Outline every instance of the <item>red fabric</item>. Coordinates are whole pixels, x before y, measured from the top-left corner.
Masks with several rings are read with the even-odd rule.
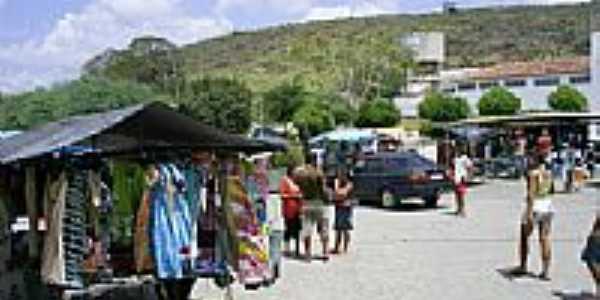
[[[283,177],[280,182],[280,193],[282,198],[283,208],[283,212],[284,218],[289,220],[298,217],[300,214],[302,205],[301,198],[301,192],[298,186],[291,181],[288,177]]]
[[[465,183],[461,183],[457,185],[456,184],[455,190],[456,188],[456,193],[463,196],[466,194],[467,190],[467,185]]]

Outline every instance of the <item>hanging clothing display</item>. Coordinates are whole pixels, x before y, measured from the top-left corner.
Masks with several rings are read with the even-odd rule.
[[[65,173],[61,173],[57,179],[52,179],[49,174],[46,184],[44,199],[45,212],[47,228],[46,234],[44,240],[41,265],[41,273],[42,281],[49,284],[64,285],[66,280],[65,269],[65,261],[64,250],[62,246],[63,236],[62,230],[63,226],[63,219],[65,211],[65,201],[68,182],[67,177]]]
[[[151,207],[151,221],[150,225],[151,235],[151,247],[157,274],[159,279],[180,278],[183,276],[184,261],[181,255],[182,251],[189,251],[190,243],[191,223],[189,209],[184,196],[185,186],[185,180],[181,174],[174,165],[158,165],[158,177],[152,185],[150,189]]]
[[[136,224],[134,240],[134,255],[137,273],[144,273],[151,272],[154,267],[150,250],[150,240],[149,227],[151,199],[149,193],[145,192],[142,197],[136,216]]]
[[[66,280],[70,286],[79,287],[83,287],[83,264],[85,256],[89,251],[87,232],[86,223],[87,225],[87,212],[88,200],[86,193],[88,189],[87,172],[78,168],[74,168],[67,172],[68,184],[66,193],[63,223],[63,244],[65,260],[65,274]]]
[[[262,283],[269,278],[268,256],[267,247],[268,239],[261,231],[261,225],[258,219],[251,199],[246,188],[239,177],[229,177],[227,184],[228,203],[234,220],[234,231],[238,240],[238,250],[239,254],[238,271],[239,279],[242,284],[253,285]]]

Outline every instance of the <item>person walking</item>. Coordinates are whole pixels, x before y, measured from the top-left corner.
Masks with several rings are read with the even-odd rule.
[[[581,259],[585,262],[591,275],[595,285],[595,290],[594,294],[596,298],[600,297],[600,214],[597,213],[592,229],[589,236],[588,236],[586,245],[582,253]]]
[[[453,164],[454,168],[453,175],[454,179],[455,191],[455,199],[457,208],[456,215],[464,217],[466,216],[465,207],[465,198],[467,190],[467,185],[469,172],[472,167],[472,162],[463,149],[458,156],[454,158]]]
[[[289,254],[291,253],[290,242],[293,238],[295,241],[295,252],[296,256],[300,256],[300,231],[302,226],[301,222],[302,196],[299,186],[294,181],[293,176],[294,166],[290,164],[287,168],[286,173],[280,180],[280,192],[283,205],[284,225],[284,253]]]
[[[527,179],[526,203],[525,212],[521,221],[521,228],[519,249],[520,261],[520,265],[513,271],[514,275],[523,275],[527,273],[527,264],[529,245],[529,238],[537,225],[539,232],[539,239],[541,248],[542,266],[542,271],[538,277],[543,280],[549,280],[549,271],[551,260],[551,241],[550,236],[552,219],[554,214],[550,195],[552,183],[552,176],[550,171],[546,169],[544,161],[544,156],[539,154],[533,154],[529,160],[529,169]]]
[[[327,198],[324,174],[314,166],[314,160],[311,156],[307,156],[305,165],[297,170],[294,174],[297,183],[303,196],[302,221],[301,237],[304,239],[305,257],[309,263],[312,258],[312,234],[316,226],[316,228],[321,240],[323,256],[325,262],[329,260],[328,249],[328,243],[329,221],[327,217],[326,204]]]
[[[352,220],[353,216],[352,197],[353,184],[352,183],[348,173],[344,170],[339,170],[334,184],[335,186],[334,190],[335,214],[334,229],[336,233],[335,240],[335,245],[332,254],[340,254],[340,248],[343,242],[343,253],[347,253],[350,243],[350,231],[353,230],[353,224]]]

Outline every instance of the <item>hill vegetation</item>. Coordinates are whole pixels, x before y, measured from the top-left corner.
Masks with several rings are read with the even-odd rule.
[[[320,98],[341,100],[351,107],[339,106],[330,110],[330,115],[314,116],[320,124],[302,124],[307,128],[321,129],[339,123],[350,123],[354,118],[354,111],[366,101],[377,101],[390,98],[404,86],[406,69],[414,66],[411,53],[400,45],[400,38],[414,31],[443,31],[447,36],[447,66],[452,67],[489,65],[500,61],[517,60],[532,60],[587,55],[589,48],[589,4],[562,6],[530,6],[463,10],[455,14],[393,15],[285,25],[252,32],[236,32],[226,36],[179,47],[162,38],[144,37],[136,39],[125,50],[108,50],[91,59],[83,66],[83,77],[73,82],[17,95],[0,95],[0,128],[23,128],[77,113],[96,111],[154,99],[176,102],[187,108],[195,116],[203,116],[198,110],[203,106],[191,102],[216,98],[212,95],[199,95],[195,87],[214,79],[219,93],[230,92],[233,100],[240,94],[250,96],[250,109],[242,108],[254,121],[265,115],[269,121],[289,121],[308,115],[325,100]],[[301,100],[278,107],[281,98],[295,90],[302,91],[296,95]],[[310,107],[300,107],[300,103],[309,103]],[[265,114],[264,110],[280,113]],[[230,80],[219,82],[219,78]]]

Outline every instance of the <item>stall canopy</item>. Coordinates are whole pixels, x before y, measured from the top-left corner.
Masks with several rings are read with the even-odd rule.
[[[453,137],[460,140],[477,142],[478,141],[484,140],[487,138],[494,136],[495,132],[494,130],[487,128],[472,127],[470,126],[460,127],[450,128],[449,132],[451,135]]]
[[[108,155],[112,154],[171,149],[226,150],[246,152],[264,151],[275,150],[274,146],[264,142],[226,133],[216,128],[205,125],[173,110],[169,107],[160,103],[151,103],[138,105],[122,109],[82,116],[76,116],[44,125],[0,141],[0,164],[6,164],[22,160],[38,158],[60,150],[77,148],[89,152]]]

